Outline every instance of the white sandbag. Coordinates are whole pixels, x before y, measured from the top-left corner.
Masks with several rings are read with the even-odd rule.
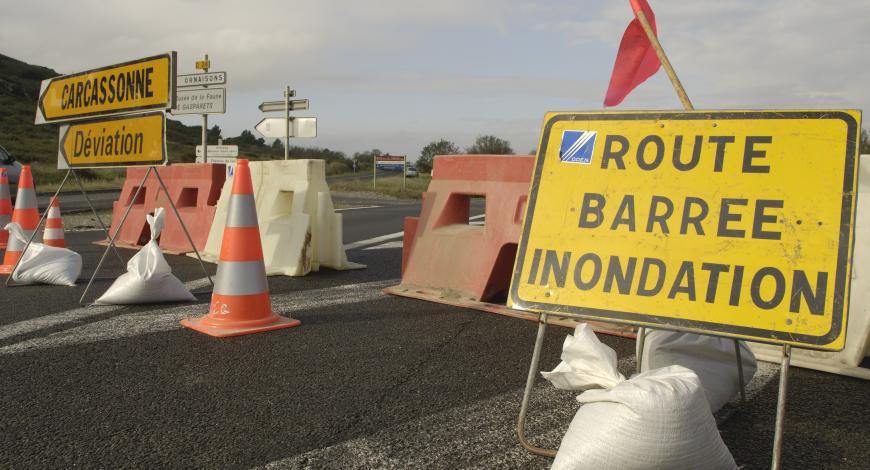
[[[100,304],[116,304],[120,305],[191,301],[197,300],[173,274],[160,249],[156,240],[162,231],[165,212],[163,208],[156,208],[154,216],[145,215],[150,227],[151,239],[127,264],[127,272],[119,277],[95,303]]]
[[[81,272],[82,266],[82,259],[79,254],[65,248],[53,247],[40,243],[31,243],[23,255],[20,262],[12,275],[12,280],[19,284],[34,284],[39,283],[55,285],[74,286]],[[6,225],[5,229],[23,245],[27,244],[28,238],[17,223],[11,223]]]
[[[641,367],[641,372],[678,364],[694,371],[699,378],[711,410],[714,414],[726,403],[740,392],[740,385],[734,343],[733,339],[688,333],[647,329]],[[743,372],[745,383],[749,383],[756,371],[757,365],[755,356],[743,341],[739,341],[740,346]]]
[[[547,379],[554,378],[560,387],[569,384],[568,389],[587,390],[576,398],[582,404],[562,440],[552,468],[557,469],[631,470],[732,469],[738,468],[721,438],[697,376],[694,372],[681,366],[673,366],[646,372],[597,390],[588,389],[614,379],[617,365],[615,351],[601,343],[585,323],[575,329],[574,340],[566,341],[562,356],[563,362],[553,372],[543,374]],[[573,372],[575,377],[565,377]]]

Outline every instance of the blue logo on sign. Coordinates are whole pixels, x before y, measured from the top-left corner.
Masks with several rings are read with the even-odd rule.
[[[595,131],[574,131],[568,130],[563,132],[560,153],[560,159],[562,162],[587,164],[591,163],[597,132]]]

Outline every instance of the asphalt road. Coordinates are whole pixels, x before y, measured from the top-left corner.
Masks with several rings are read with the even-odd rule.
[[[179,327],[178,320],[207,312],[209,295],[199,295],[198,303],[131,307],[78,307],[84,283],[71,287],[32,286],[0,288],[0,468],[255,468],[548,468],[552,460],[529,455],[518,445],[514,430],[537,324],[487,313],[383,295],[380,289],[397,283],[400,276],[402,219],[419,211],[418,203],[389,203],[382,206],[344,210],[344,235],[350,261],[366,264],[367,269],[347,271],[323,270],[302,278],[270,277],[269,282],[275,310],[302,320],[302,327],[220,340]],[[870,458],[870,382],[794,368],[790,377],[783,468],[826,468],[867,469]],[[724,441],[743,468],[768,468],[773,436],[778,366],[761,363],[746,404],[731,402],[717,417]],[[556,447],[578,406],[572,393],[558,391],[539,378],[533,398],[527,433],[538,445]],[[67,233],[68,244],[84,256],[85,275],[90,275],[102,248],[89,243],[102,237],[98,231]],[[167,256],[175,274],[191,288],[207,287],[198,263],[189,257]],[[567,328],[550,327],[541,362],[545,370],[556,366]],[[623,374],[634,370],[634,341],[600,334],[602,341],[616,349]],[[105,274],[115,276],[123,270],[111,262]],[[96,291],[104,291],[112,281],[96,281]],[[121,250],[126,258],[135,251]]]

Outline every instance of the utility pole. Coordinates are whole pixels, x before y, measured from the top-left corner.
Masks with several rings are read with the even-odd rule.
[[[202,137],[201,135],[203,154],[203,163],[208,163],[207,135],[208,121],[208,114],[202,114],[203,121],[202,130]],[[204,73],[208,73],[210,66],[208,55],[209,54],[205,54],[203,62],[204,66],[202,69]],[[204,85],[204,89],[208,87]]]

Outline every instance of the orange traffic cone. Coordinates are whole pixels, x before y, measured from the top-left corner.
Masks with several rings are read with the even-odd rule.
[[[0,249],[5,249],[7,245],[9,234],[4,228],[11,220],[12,210],[7,170],[0,168]]]
[[[20,225],[25,235],[29,238],[33,233],[39,223],[39,216],[35,190],[29,165],[24,165],[20,173],[15,208],[12,214],[11,221]],[[22,254],[25,244],[19,241],[16,237],[12,237],[8,242],[7,248],[4,256],[3,265],[0,265],[0,274],[11,274],[13,268]],[[34,238],[35,243],[40,241],[38,236]]]
[[[209,335],[219,337],[235,336],[298,326],[300,321],[278,315],[272,311],[263,258],[263,254],[248,160],[237,160],[228,213],[223,237],[216,278],[209,313],[202,317],[182,320],[181,325]]]
[[[60,209],[59,198],[53,197],[50,204],[43,233],[43,243],[48,246],[66,248],[64,233],[64,227]]]

